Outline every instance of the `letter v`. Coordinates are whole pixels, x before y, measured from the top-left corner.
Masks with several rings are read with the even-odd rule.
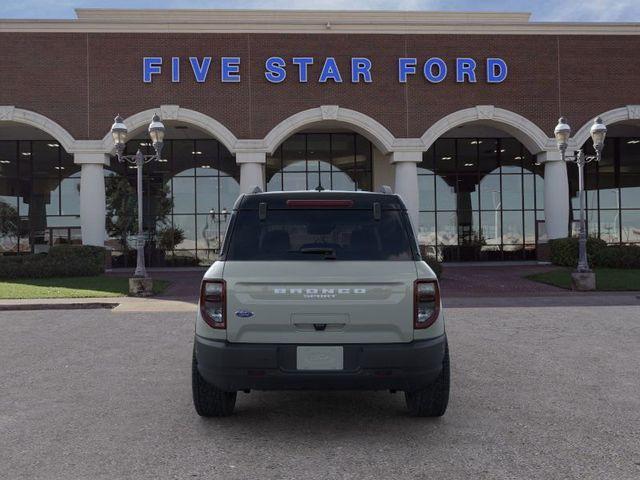
[[[197,57],[190,57],[189,59],[195,78],[198,83],[202,83],[205,82],[211,63],[211,57],[204,57],[200,65]]]

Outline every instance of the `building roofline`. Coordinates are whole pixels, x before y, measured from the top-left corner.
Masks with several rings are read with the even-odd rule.
[[[148,33],[265,33],[346,34],[419,34],[546,35],[640,35],[640,23],[608,23],[530,22],[530,13],[397,11],[275,10],[213,10],[207,9],[163,10],[127,9],[76,9],[77,19],[0,19],[0,32],[47,32]]]
[[[483,12],[463,11],[411,11],[389,10],[298,10],[288,9],[278,10],[256,9],[121,9],[79,8],[75,10],[77,18],[81,20],[134,20],[147,21],[152,20],[161,22],[192,21],[205,22],[227,20],[256,23],[284,23],[292,21],[303,22],[314,22],[330,20],[351,22],[355,21],[360,22],[405,23],[410,22],[443,23],[455,22],[470,23],[528,23],[532,14],[525,12],[497,12],[487,11]]]

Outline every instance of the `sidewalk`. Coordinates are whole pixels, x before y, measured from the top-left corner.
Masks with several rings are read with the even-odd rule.
[[[640,305],[640,292],[575,292],[531,281],[523,277],[530,274],[553,270],[553,266],[529,263],[520,265],[506,264],[485,266],[480,264],[469,265],[461,264],[445,264],[443,274],[440,280],[444,305],[449,308],[520,307],[561,306],[593,306]],[[13,310],[106,308],[118,312],[195,312],[203,269],[162,269],[148,272],[155,279],[169,280],[171,284],[162,295],[149,298],[124,297],[17,300],[0,300],[0,311]],[[115,271],[107,274],[117,276],[130,276],[130,271]]]
[[[147,298],[129,297],[89,298],[40,299],[0,299],[0,311],[25,310],[54,310],[77,309],[111,309],[115,312],[179,312],[192,311],[195,315],[197,301],[190,301],[177,297],[156,296]]]

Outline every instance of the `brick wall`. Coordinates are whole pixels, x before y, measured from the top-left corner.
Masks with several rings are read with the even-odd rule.
[[[239,138],[261,138],[277,123],[296,112],[324,104],[335,104],[365,113],[383,124],[397,137],[418,137],[438,119],[457,110],[482,104],[490,104],[513,111],[531,120],[551,135],[560,112],[566,115],[575,129],[599,113],[629,104],[640,104],[640,63],[634,60],[640,45],[640,36],[468,35],[221,34],[0,33],[1,80],[0,105],[13,105],[40,113],[58,122],[77,139],[103,138],[117,112],[125,116],[164,104],[175,104],[204,113],[220,121]],[[297,83],[297,71],[289,66],[287,81],[273,85],[264,78],[264,60],[271,55],[315,57],[308,84]],[[453,63],[456,56],[471,56],[479,61],[478,84],[456,84]],[[433,55],[446,59],[450,75],[440,84],[429,84],[420,74],[420,63]],[[352,84],[348,77],[349,58],[362,55],[373,60],[373,84]],[[509,65],[509,77],[503,84],[485,83],[483,61],[490,56],[503,57]],[[341,84],[317,84],[320,63],[327,55],[336,57],[345,81]],[[220,83],[220,56],[241,56],[241,83]],[[165,56],[165,71],[150,84],[142,83],[142,60],[144,56]],[[195,83],[187,60],[189,56],[213,56],[213,63],[206,83]],[[397,58],[403,56],[419,58],[418,73],[405,85],[397,81]],[[182,57],[181,83],[170,83],[169,59],[173,56]]]

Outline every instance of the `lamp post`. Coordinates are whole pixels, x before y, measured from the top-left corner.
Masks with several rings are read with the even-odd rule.
[[[124,152],[128,130],[122,119],[118,114],[115,119],[111,131],[115,146],[117,158],[119,162],[125,162],[134,165],[137,170],[137,196],[138,218],[138,233],[136,238],[137,260],[134,278],[147,278],[144,255],[143,212],[143,190],[142,175],[143,165],[154,160],[160,160],[163,144],[165,132],[165,128],[158,115],[155,113],[148,127],[148,132],[151,139],[155,152],[153,155],[144,155],[139,148],[135,155],[125,155]]]
[[[580,289],[595,289],[595,279],[588,265],[587,250],[586,246],[587,242],[587,234],[585,212],[584,168],[584,166],[593,161],[598,162],[600,161],[606,135],[607,129],[600,117],[596,118],[590,130],[590,132],[596,155],[586,155],[582,149],[572,154],[566,154],[571,133],[571,128],[564,117],[562,117],[555,128],[554,133],[563,161],[575,162],[578,167],[579,194],[580,210],[579,233],[579,258],[576,273],[578,277],[581,274],[586,274],[591,277],[589,281],[594,284],[592,288],[577,288]],[[574,275],[574,285],[576,281],[576,275]]]

